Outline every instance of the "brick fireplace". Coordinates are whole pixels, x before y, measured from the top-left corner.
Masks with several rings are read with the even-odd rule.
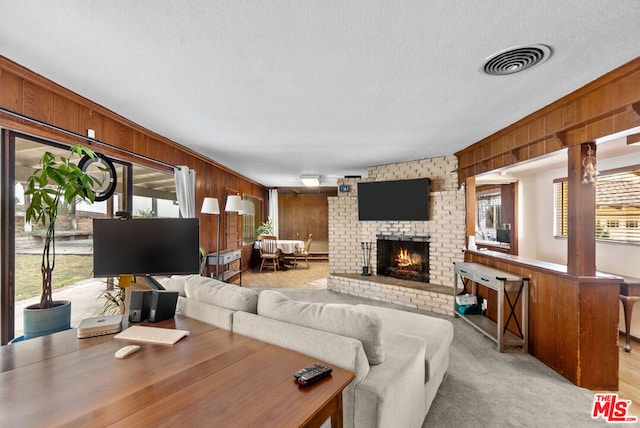
[[[465,238],[465,208],[464,189],[459,186],[457,179],[457,158],[453,155],[370,167],[366,178],[344,178],[338,180],[338,184],[346,186],[346,190],[339,192],[337,196],[328,198],[329,206],[329,264],[328,289],[345,293],[442,313],[452,313],[453,303],[453,261],[462,261]],[[429,221],[359,221],[357,183],[361,181],[376,181],[422,178],[430,178]],[[377,258],[379,248],[378,235],[394,235],[406,237],[428,237],[428,251],[421,255],[422,262],[427,263],[420,280],[406,279],[408,272],[401,272],[405,278],[380,275],[378,271]],[[363,276],[363,257],[361,247],[363,242],[372,244],[369,276]],[[409,262],[413,267],[417,264]]]
[[[429,236],[421,236],[391,235],[377,234],[377,254],[376,258],[377,262],[376,270],[378,275],[419,282],[429,283]]]

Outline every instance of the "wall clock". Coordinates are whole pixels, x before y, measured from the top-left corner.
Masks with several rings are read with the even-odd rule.
[[[78,167],[84,172],[94,179],[94,185],[92,189],[95,196],[95,201],[99,202],[107,200],[114,193],[117,182],[117,176],[115,168],[111,160],[103,155],[96,153],[94,159],[86,155],[80,160]]]

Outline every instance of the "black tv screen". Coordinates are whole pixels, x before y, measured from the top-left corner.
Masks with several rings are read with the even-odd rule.
[[[121,274],[152,275],[186,274],[199,273],[199,220],[195,218],[184,219],[174,218],[142,218],[138,219],[93,219],[93,249],[94,277],[113,277]]]
[[[430,181],[427,177],[419,179],[370,182],[364,182],[358,183],[358,215],[360,221],[387,221],[391,220],[402,221],[420,221],[429,220],[429,185]]]

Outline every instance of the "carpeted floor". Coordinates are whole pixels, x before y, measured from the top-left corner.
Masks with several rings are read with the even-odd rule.
[[[424,422],[423,427],[571,427],[602,426],[606,424],[602,419],[594,420],[590,416],[594,396],[591,391],[577,387],[528,354],[502,354],[497,352],[494,343],[482,335],[462,320],[386,303],[343,294],[323,289],[313,289],[307,286],[295,288],[283,288],[284,278],[282,274],[282,280],[276,281],[280,286],[272,287],[265,281],[260,281],[263,285],[250,285],[257,288],[275,288],[295,299],[307,301],[345,303],[364,303],[401,309],[449,319],[454,325],[454,340],[451,348],[449,369],[427,416]],[[252,274],[251,283],[256,284]],[[263,272],[262,277],[270,275]]]
[[[261,273],[258,268],[242,273],[242,287],[278,288],[304,288],[319,289],[326,288],[326,279],[328,275],[328,262],[324,261],[311,261],[308,269],[304,261],[295,269],[291,266],[287,266],[287,270],[282,270],[274,271],[265,267]],[[239,279],[234,282],[238,283]]]

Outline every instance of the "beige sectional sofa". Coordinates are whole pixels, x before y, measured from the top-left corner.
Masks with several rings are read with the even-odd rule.
[[[175,276],[161,280],[166,289],[180,291],[177,312],[230,331],[300,352],[319,360],[353,371],[356,379],[343,392],[344,422],[345,427],[421,427],[448,366],[450,345],[453,339],[453,325],[447,320],[409,312],[375,306],[295,301],[275,290],[258,291],[224,283],[211,278],[192,275],[188,276]]]

